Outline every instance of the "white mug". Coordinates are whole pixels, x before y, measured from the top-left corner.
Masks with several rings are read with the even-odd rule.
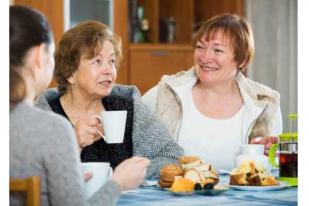
[[[112,177],[113,171],[108,162],[85,162],[81,164],[82,166],[82,168],[83,174],[87,172],[91,172],[92,174],[92,178],[85,182],[85,187],[86,197],[87,199],[92,196],[95,192],[99,190],[99,188],[103,186],[106,181]]]
[[[97,118],[102,124],[102,126],[104,130],[105,135],[104,135],[99,131],[98,131],[105,141],[110,144],[121,143],[123,142],[126,124],[127,111],[104,111],[102,112],[101,112],[100,116],[94,116],[94,118]]]

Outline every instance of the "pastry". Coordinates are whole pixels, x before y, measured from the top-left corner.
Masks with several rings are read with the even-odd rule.
[[[167,164],[161,168],[159,178],[160,178],[159,183],[160,186],[165,188],[166,187],[170,187],[173,183],[175,179],[176,176],[181,176],[183,175],[183,171],[181,167],[177,164]]]
[[[170,189],[173,192],[191,192],[194,190],[194,186],[196,184],[192,181],[188,179],[184,178],[176,178]]]
[[[265,168],[264,168],[259,165],[257,165],[252,161],[248,162],[245,162],[241,164],[238,168],[233,169],[230,176],[230,184],[233,185],[238,185],[259,186],[267,186],[276,185],[280,184],[278,182],[273,176],[269,175]]]
[[[178,162],[181,164],[186,164],[197,161],[198,160],[200,160],[200,158],[196,156],[183,156],[178,158]]]

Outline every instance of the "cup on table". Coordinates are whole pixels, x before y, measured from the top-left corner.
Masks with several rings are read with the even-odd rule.
[[[110,168],[110,163],[106,162],[85,162],[81,164],[82,166],[82,170],[83,174],[87,172],[91,172],[92,174],[92,178],[85,182],[85,186],[86,196],[88,198],[92,196],[98,189],[104,185],[104,183],[112,177],[113,171],[111,167]]]
[[[105,135],[99,132],[100,134],[108,144],[122,143],[123,142],[126,124],[127,111],[105,111],[101,112],[100,116],[94,116],[94,118],[97,118],[101,123],[104,130]]]

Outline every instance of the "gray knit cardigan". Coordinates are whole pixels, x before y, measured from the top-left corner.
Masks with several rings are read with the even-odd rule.
[[[159,178],[159,171],[162,166],[169,163],[175,162],[177,158],[183,155],[183,150],[173,139],[169,134],[166,128],[157,117],[148,110],[147,106],[142,103],[140,99],[140,94],[138,90],[135,86],[129,86],[116,84],[113,89],[110,95],[114,95],[121,96],[125,98],[133,99],[134,104],[133,125],[132,133],[133,149],[133,155],[146,157],[150,159],[151,163],[147,170],[146,178]],[[35,100],[35,106],[48,111],[52,111],[48,101],[55,98],[60,95],[56,88],[51,88],[46,91],[40,96]]]

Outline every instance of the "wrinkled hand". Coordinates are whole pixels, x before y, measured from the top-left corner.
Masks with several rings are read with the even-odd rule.
[[[269,151],[272,145],[278,143],[278,137],[272,136],[268,136],[264,137],[257,137],[252,139],[249,144],[261,144],[265,145],[264,154],[267,155],[269,154]]]
[[[98,132],[98,128],[100,125],[99,121],[94,118],[87,121],[82,119],[77,122],[75,126],[75,130],[77,137],[78,143],[81,149],[87,146],[92,144],[96,141],[100,139],[101,137]]]
[[[115,168],[114,173],[112,177],[112,181],[113,180],[120,186],[121,190],[126,190],[133,189],[137,187],[143,182],[146,171],[147,166],[151,163],[150,162],[147,158],[135,156],[131,158],[124,161]]]

